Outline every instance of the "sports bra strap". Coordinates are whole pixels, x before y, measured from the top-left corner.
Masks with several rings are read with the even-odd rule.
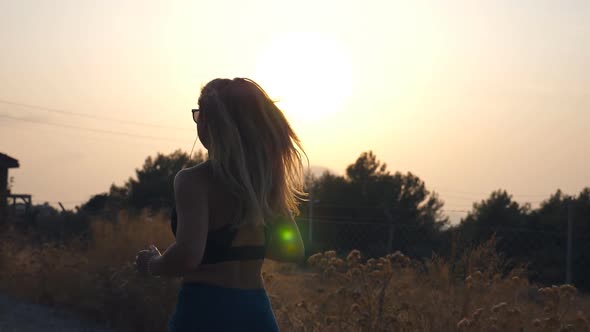
[[[230,224],[227,224],[214,230],[209,230],[207,237],[207,241],[201,264],[210,264],[224,261],[247,260],[264,259],[266,255],[266,246],[270,240],[271,231],[268,229],[272,226],[264,225],[265,239],[265,245],[259,245],[231,246],[234,238],[237,233],[237,229],[232,228]],[[177,216],[176,209],[173,207],[171,217],[171,227],[172,231],[176,236],[177,220]]]

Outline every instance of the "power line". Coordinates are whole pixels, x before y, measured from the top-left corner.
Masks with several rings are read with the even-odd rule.
[[[464,202],[469,201],[473,203],[480,203],[483,201],[487,201],[487,197],[486,199],[477,199],[461,198],[450,196],[444,195],[440,195],[439,198],[447,203],[452,202],[450,203],[455,203],[460,204]],[[519,199],[513,198],[512,201],[522,203],[538,204],[543,202],[546,201],[545,199],[541,200],[535,200]]]
[[[35,120],[19,118],[4,114],[0,114],[0,117],[18,121],[40,124],[71,129],[81,130],[99,133],[124,136],[134,138],[138,138],[169,141],[178,143],[179,141],[168,138],[137,134],[132,134],[124,132],[115,131],[99,129],[77,126],[64,124],[60,124]]]
[[[433,190],[438,193],[445,192],[455,193],[457,194],[478,195],[483,195],[488,196],[492,193],[490,192],[478,192],[466,191],[458,190],[447,188],[439,188],[440,191]],[[541,193],[534,194],[512,193],[509,192],[507,193],[513,196],[528,197],[546,197],[549,195],[547,194],[539,194]]]
[[[87,202],[83,200],[71,201],[55,201],[40,199],[36,199],[36,201],[41,202],[42,202],[41,204],[45,203],[54,204],[62,203],[63,204],[77,204]]]
[[[143,126],[147,127],[168,129],[171,130],[183,130],[187,131],[193,129],[189,129],[181,127],[170,126],[148,123],[132,121],[107,117],[99,116],[83,113],[74,112],[65,110],[46,107],[42,106],[27,104],[5,100],[0,99],[0,103],[3,104],[23,107],[28,108],[31,110],[36,110],[66,115],[70,115],[98,120],[108,121],[139,126]]]
[[[472,198],[457,196],[454,195],[440,194],[439,197],[440,198],[444,200],[447,198],[454,200],[467,201],[475,202],[478,201],[485,199],[483,198]]]

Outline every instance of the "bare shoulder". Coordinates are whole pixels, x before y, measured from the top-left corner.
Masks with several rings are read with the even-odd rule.
[[[178,172],[175,177],[174,181],[174,185],[175,189],[188,190],[192,189],[197,190],[205,188],[209,185],[211,174],[210,168],[209,161],[205,161],[205,162],[189,168],[184,169]]]

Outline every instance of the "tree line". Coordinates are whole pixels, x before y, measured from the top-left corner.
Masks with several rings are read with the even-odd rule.
[[[457,224],[451,224],[449,218],[444,212],[444,202],[437,193],[428,189],[424,181],[412,173],[390,172],[371,150],[360,154],[356,161],[348,166],[344,175],[337,175],[327,171],[318,176],[308,173],[306,177],[306,190],[311,193],[312,204],[302,201],[301,214],[297,219],[310,253],[315,251],[333,249],[345,250],[356,249],[376,255],[398,250],[415,258],[430,257],[434,254],[449,258],[462,250],[473,247],[491,238],[496,238],[497,249],[514,265],[526,264],[532,280],[547,283],[561,283],[565,281],[568,221],[571,221],[574,230],[571,251],[573,281],[578,287],[590,289],[590,199],[590,187],[586,187],[578,195],[568,195],[559,190],[543,201],[538,208],[533,209],[529,203],[520,204],[505,190],[500,189],[490,193],[489,197],[474,203],[467,215]],[[67,218],[84,220],[93,215],[115,215],[119,211],[168,211],[174,205],[173,180],[178,170],[204,162],[208,156],[200,151],[192,157],[179,150],[169,154],[160,154],[147,158],[141,168],[136,169],[135,175],[121,185],[112,184],[108,191],[93,196],[74,211],[62,212]],[[313,241],[307,243],[310,218],[313,222]],[[79,221],[76,231],[83,230]]]

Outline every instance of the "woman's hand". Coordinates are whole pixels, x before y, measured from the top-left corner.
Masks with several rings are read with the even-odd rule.
[[[162,255],[155,245],[150,245],[149,249],[139,251],[136,256],[136,261],[135,263],[137,267],[138,272],[143,275],[149,275],[149,262],[156,257],[158,257]]]

